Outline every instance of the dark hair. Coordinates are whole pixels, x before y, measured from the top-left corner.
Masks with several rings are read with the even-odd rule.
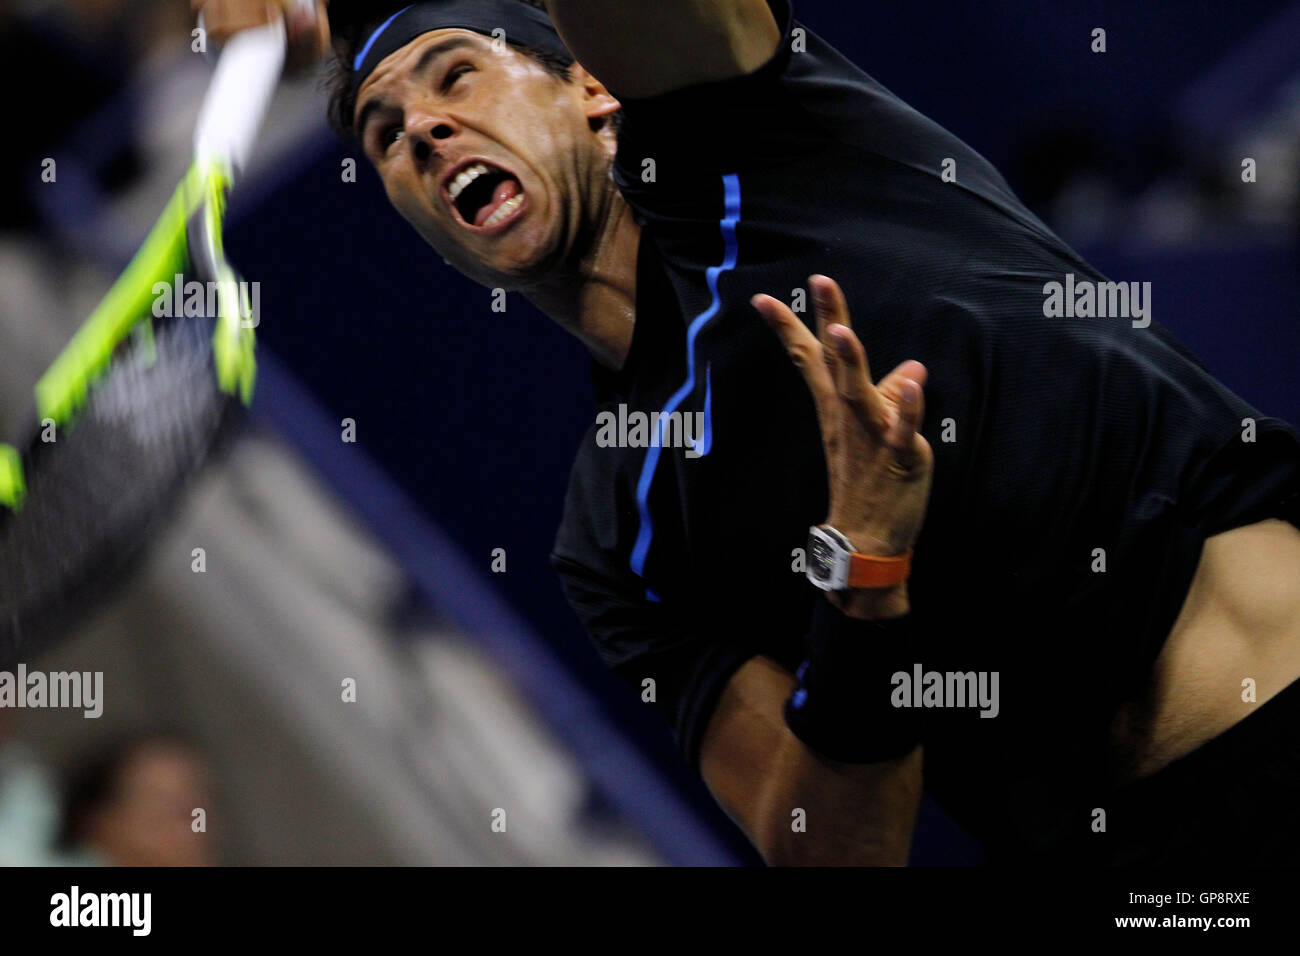
[[[329,95],[327,117],[332,130],[346,143],[355,145],[356,139],[353,121],[357,97],[351,87],[352,64],[357,52],[366,39],[363,33],[366,27],[384,14],[397,11],[408,4],[402,2],[376,3],[359,0],[332,0],[328,7],[331,32],[335,54],[330,63],[326,83]],[[540,50],[524,44],[508,41],[508,45],[538,63],[546,72],[562,82],[572,82],[570,68],[573,62],[548,50]],[[531,7],[545,11],[544,0],[517,0]]]

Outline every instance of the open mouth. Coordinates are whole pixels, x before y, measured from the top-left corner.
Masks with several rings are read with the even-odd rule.
[[[450,177],[445,187],[448,200],[464,224],[477,228],[490,228],[504,224],[518,213],[524,202],[523,187],[517,178],[510,173],[485,161],[471,161]]]

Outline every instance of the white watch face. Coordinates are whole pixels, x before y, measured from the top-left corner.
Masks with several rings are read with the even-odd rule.
[[[833,536],[820,528],[814,527],[809,530],[806,575],[809,581],[822,590],[830,591],[846,589],[848,585],[849,571],[851,557],[850,552]]]

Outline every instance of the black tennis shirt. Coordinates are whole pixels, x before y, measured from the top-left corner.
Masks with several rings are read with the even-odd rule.
[[[1219,383],[1156,321],[1141,329],[1128,318],[1045,317],[1045,284],[1105,280],[1024,207],[989,163],[951,134],[909,107],[793,18],[786,0],[768,0],[785,37],[772,59],[750,75],[624,103],[614,179],[641,224],[634,339],[623,370],[598,376],[600,411],[698,413],[695,447],[610,447],[595,421],[578,454],[552,559],[567,594],[606,663],[645,697],[647,685],[692,766],[718,693],[743,661],[760,654],[797,668],[816,593],[800,571],[808,527],[827,516],[827,479],[817,420],[805,383],[748,299],[762,291],[794,304],[811,273],[838,280],[876,376],[912,358],[928,366],[924,434],[936,454],[932,496],[916,550],[909,594],[920,634],[915,658],[926,670],[999,672],[999,715],[980,719],[977,709],[926,711],[925,781],[936,800],[989,847],[1013,853],[1045,848],[1083,827],[1107,771],[1107,728],[1116,705],[1139,691],[1187,593],[1205,536],[1295,509],[1300,442],[1286,423],[1262,415]]]

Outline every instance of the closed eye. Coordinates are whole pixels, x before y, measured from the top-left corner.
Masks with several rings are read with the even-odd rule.
[[[441,89],[444,93],[451,89],[459,78],[466,73],[474,70],[473,66],[465,62],[454,67],[447,73],[442,82]]]

